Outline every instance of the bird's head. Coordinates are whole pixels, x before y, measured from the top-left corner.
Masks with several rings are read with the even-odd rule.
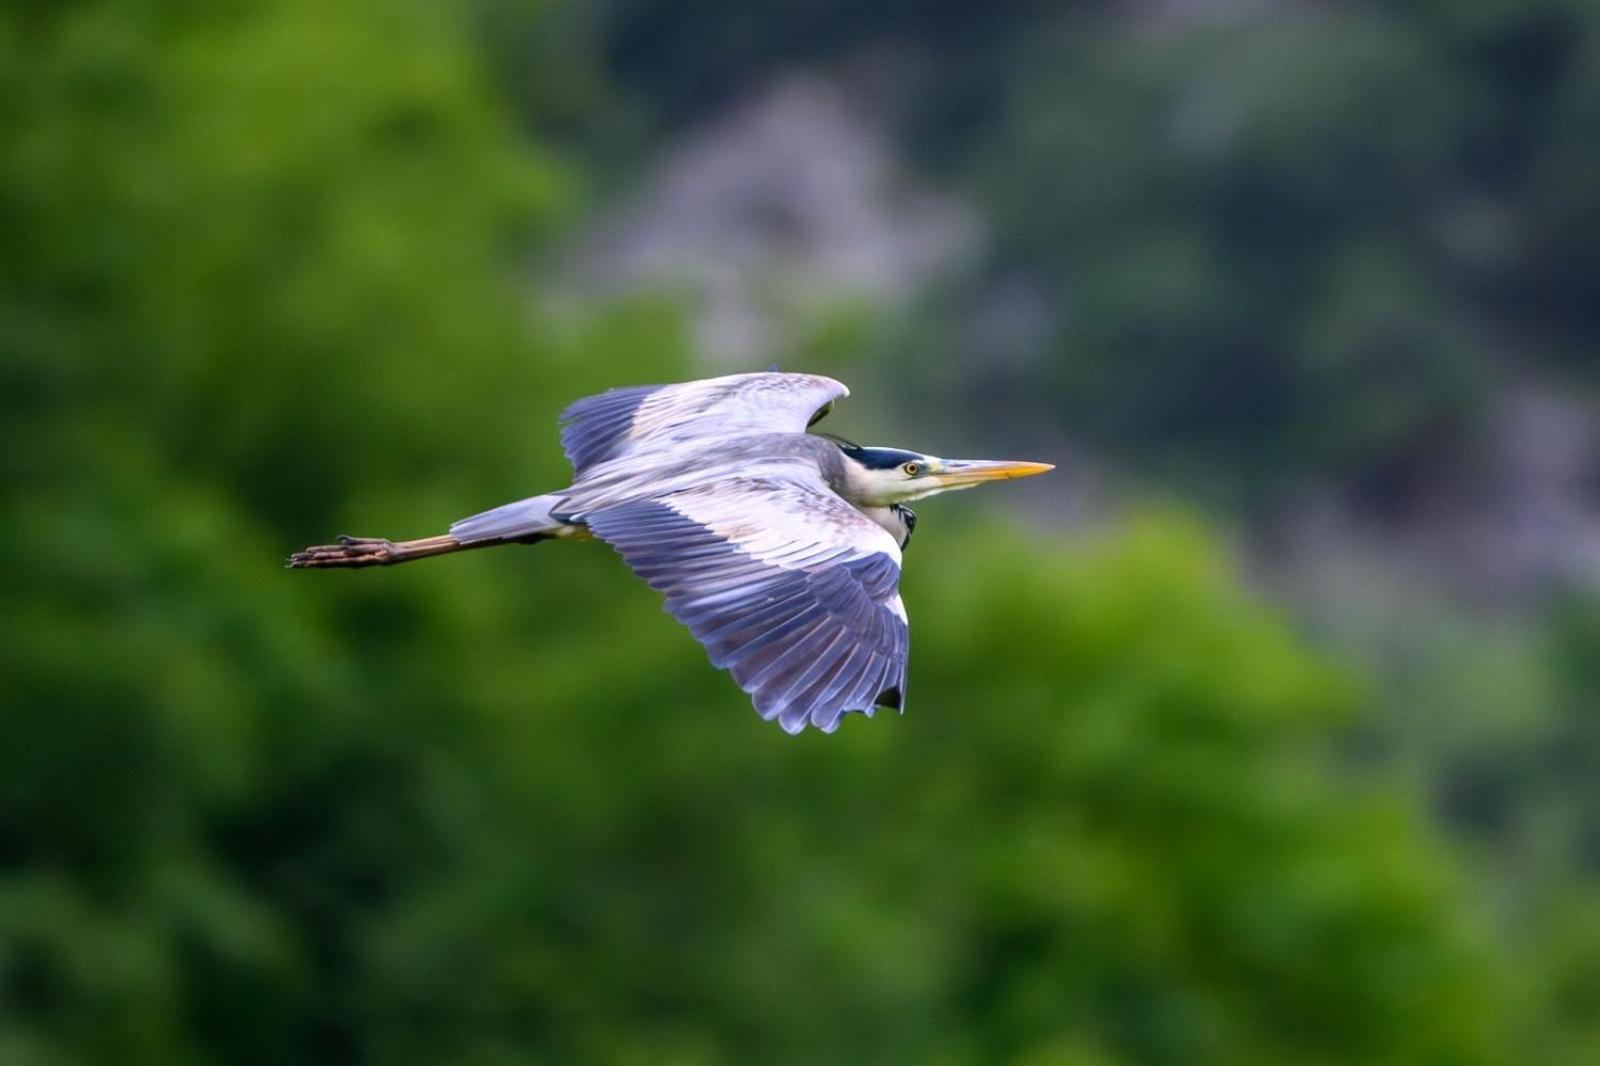
[[[1053,470],[1053,464],[1019,461],[947,459],[897,448],[862,446],[834,438],[843,453],[846,484],[840,491],[858,505],[876,507],[908,503],[944,492],[969,488],[986,482],[1034,476]]]

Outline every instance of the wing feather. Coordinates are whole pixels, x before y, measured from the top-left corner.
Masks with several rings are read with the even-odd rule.
[[[834,401],[848,395],[848,389],[836,380],[818,375],[769,372],[731,375],[676,384],[639,386],[616,389],[573,402],[560,416],[562,446],[576,472],[654,444],[701,436],[722,436],[764,432],[800,432],[824,414]]]
[[[795,733],[809,725],[832,732],[845,712],[871,713],[876,705],[900,706],[910,638],[898,601],[899,547],[890,535],[817,482],[750,477],[592,511],[585,519],[593,533],[616,549],[641,578],[666,595],[666,608],[703,643],[714,666],[730,671],[764,717]]]

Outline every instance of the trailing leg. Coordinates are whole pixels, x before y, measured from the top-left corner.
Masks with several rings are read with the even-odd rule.
[[[382,538],[361,538],[340,536],[337,544],[310,547],[292,555],[288,561],[289,568],[351,568],[393,565],[474,548],[491,546],[505,541],[464,544],[449,536],[439,536],[415,540],[395,542]]]

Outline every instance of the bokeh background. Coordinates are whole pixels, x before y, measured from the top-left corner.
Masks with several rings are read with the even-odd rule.
[[[1021,1063],[1584,1063],[1600,1061],[1600,378],[1600,8],[1588,0],[1125,0],[1121,2],[737,0],[51,0],[0,12],[0,1063]],[[283,555],[336,533],[430,536],[459,515],[565,483],[553,420],[566,401],[603,388],[777,364],[845,377],[855,390],[829,428],[937,453],[1055,460],[1052,477],[927,504],[905,580],[915,636],[908,712],[792,739],[766,723],[603,547],[509,549],[368,574],[285,573]]]

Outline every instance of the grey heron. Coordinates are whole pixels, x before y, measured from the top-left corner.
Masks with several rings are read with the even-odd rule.
[[[561,442],[576,474],[568,488],[507,504],[453,523],[447,535],[408,541],[348,537],[296,553],[288,561],[293,568],[362,568],[390,565],[470,549],[555,539],[599,539],[615,549],[634,572],[666,596],[666,607],[706,648],[714,666],[729,670],[763,717],[796,734],[809,725],[831,733],[847,711],[871,714],[876,706],[903,709],[909,644],[908,618],[898,590],[902,556],[916,523],[908,502],[996,480],[1032,476],[1053,469],[1046,463],[947,459],[903,449],[863,446],[808,432],[849,390],[831,377],[766,371],[675,384],[621,388],[575,401],[561,416]]]

